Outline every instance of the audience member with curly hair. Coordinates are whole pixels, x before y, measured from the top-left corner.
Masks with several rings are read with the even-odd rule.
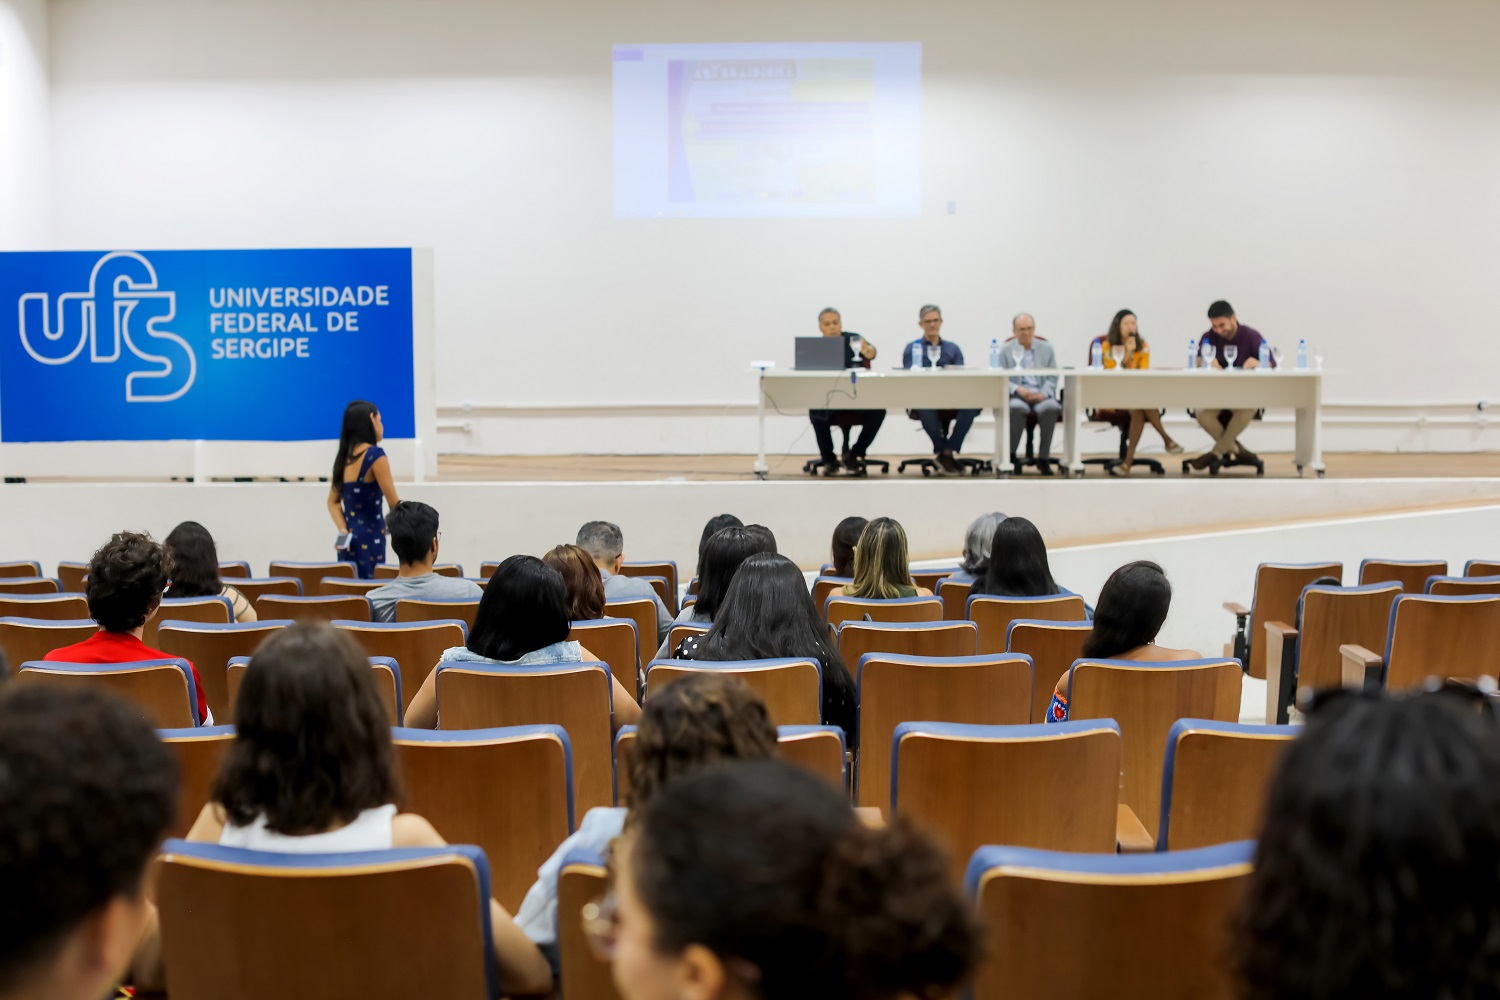
[[[726,763],[676,779],[646,804],[619,848],[614,898],[590,928],[599,946],[612,952],[614,980],[625,1000],[818,998],[822,1000],[889,1000],[953,995],[970,974],[981,947],[971,904],[949,879],[946,858],[930,838],[899,816],[888,828],[870,828],[857,819],[846,796],[809,771],[775,760]]]
[[[0,883],[5,900],[0,909],[0,997],[60,1000],[99,1000],[120,980],[152,912],[143,891],[143,875],[173,817],[177,794],[177,763],[135,706],[103,692],[17,684],[0,693]]]
[[[1500,995],[1500,731],[1489,705],[1450,690],[1403,697],[1374,696],[1340,691],[1310,707],[1304,734],[1286,750],[1273,781],[1237,935],[1240,994],[1246,1000],[1361,1000],[1374,997],[1493,998]]]
[[[91,556],[86,587],[90,615],[101,629],[85,641],[53,650],[44,657],[47,661],[88,664],[126,663],[173,658],[171,654],[145,646],[141,637],[146,623],[157,613],[169,578],[169,562],[165,548],[148,534],[127,531],[116,534]],[[195,681],[198,718],[204,726],[214,722],[195,666],[189,663]]]

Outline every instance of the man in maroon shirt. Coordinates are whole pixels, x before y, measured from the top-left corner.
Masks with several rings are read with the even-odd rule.
[[[156,613],[169,578],[165,548],[145,533],[119,532],[94,554],[89,564],[87,598],[91,616],[101,629],[85,641],[51,651],[43,658],[47,661],[90,664],[125,663],[174,658],[171,654],[147,647],[141,639],[145,623]],[[195,667],[189,662],[196,688],[198,718],[203,725],[212,724],[202,684]]]
[[[1259,352],[1264,339],[1258,331],[1238,323],[1234,310],[1227,301],[1218,300],[1208,308],[1212,328],[1203,334],[1199,342],[1199,352],[1206,343],[1214,349],[1212,366],[1217,369],[1235,367],[1249,370],[1259,367]],[[1185,468],[1217,470],[1225,458],[1235,453],[1245,464],[1255,464],[1259,458],[1238,443],[1238,437],[1254,419],[1255,409],[1214,410],[1201,408],[1196,411],[1196,418],[1205,431],[1214,439],[1214,445],[1209,451],[1184,464]],[[1233,361],[1226,356],[1225,347],[1235,348]],[[1268,358],[1269,364],[1275,368],[1275,360]]]

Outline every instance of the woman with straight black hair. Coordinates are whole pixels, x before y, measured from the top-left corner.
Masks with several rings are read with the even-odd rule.
[[[466,645],[445,650],[438,662],[503,666],[525,666],[599,661],[597,657],[578,642],[568,640],[571,629],[567,590],[561,573],[531,555],[512,555],[497,567],[480,601]],[[439,728],[436,686],[437,668],[432,669],[408,707],[403,724],[416,728]],[[613,690],[613,727],[636,723],[640,710],[633,696],[610,673]]]
[[[868,522],[867,518],[852,516],[842,519],[834,530],[831,545],[831,569],[828,575],[839,577],[852,578],[855,558],[855,549],[861,534]]]
[[[820,618],[801,570],[786,556],[763,553],[750,556],[743,562],[730,585],[725,601],[709,633],[685,639],[678,654],[681,658],[714,661],[783,658],[812,658],[820,664],[822,680],[821,722],[843,728],[852,749],[857,743],[857,699],[854,680],[829,638],[828,626]]]
[[[975,581],[970,593],[1008,597],[1077,596],[1071,591],[1057,585],[1051,574],[1046,545],[1038,529],[1030,520],[1022,517],[1007,517],[995,526],[989,561],[984,577]],[[1093,618],[1093,609],[1085,605],[1086,618]]]
[[[1500,997],[1500,737],[1490,696],[1448,688],[1394,696],[1337,689],[1306,704],[1306,729],[1283,753],[1271,785],[1234,941],[1239,996],[1245,1000],[1362,1000],[1379,997],[1421,997],[1472,1000]]]
[[[1200,654],[1192,650],[1166,648],[1156,645],[1155,640],[1169,612],[1172,590],[1161,566],[1151,561],[1135,561],[1122,566],[1112,573],[1102,588],[1093,619],[1093,627],[1082,648],[1083,658],[1093,660],[1122,660],[1138,662],[1161,662],[1198,659]],[[1058,680],[1046,718],[1046,722],[1061,722],[1068,718],[1070,674],[1066,672]]]
[[[674,780],[645,806],[617,852],[618,870],[614,894],[586,912],[585,928],[597,950],[611,956],[615,983],[624,1000],[762,1000],[891,1000],[953,996],[969,976],[980,954],[979,933],[971,904],[952,882],[944,855],[931,838],[900,816],[887,826],[869,827],[857,819],[846,796],[807,770],[776,760],[727,762]]]
[[[167,553],[170,579],[164,598],[180,598],[214,596],[224,597],[231,602],[234,623],[257,622],[257,614],[248,599],[235,588],[222,583],[219,576],[219,562],[215,542],[208,530],[198,522],[186,521],[174,528],[163,543]]]
[[[374,578],[375,567],[386,561],[386,530],[382,500],[392,508],[400,503],[387,457],[378,444],[383,438],[383,424],[378,410],[372,402],[357,400],[347,405],[344,415],[338,449],[331,473],[327,507],[340,535],[349,534],[347,544],[336,547],[338,561],[354,562],[359,578]]]
[[[699,589],[696,602],[679,613],[675,621],[685,624],[711,625],[726,595],[730,582],[744,560],[753,554],[776,550],[774,536],[760,525],[726,527],[715,533],[709,540],[700,559]],[[670,634],[661,643],[656,653],[658,659],[675,655],[675,651],[668,649]]]
[[[349,635],[323,623],[300,623],[274,633],[254,654],[237,697],[234,721],[236,730],[206,804],[186,839],[260,851],[294,854],[324,854],[444,846],[446,842],[423,816],[398,811],[403,796],[387,712],[365,654]],[[552,985],[548,962],[500,905],[490,900],[492,942],[501,985],[507,994],[545,994]],[[160,941],[153,919],[137,955],[138,985],[161,985]]]

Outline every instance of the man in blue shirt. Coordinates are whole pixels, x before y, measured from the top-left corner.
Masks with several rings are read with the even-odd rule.
[[[935,367],[932,355],[936,354],[936,367],[964,366],[964,357],[958,345],[942,339],[940,333],[943,320],[939,306],[928,304],[919,309],[919,323],[923,336],[906,346],[903,357],[903,367],[908,369]],[[939,475],[956,475],[962,472],[955,458],[979,410],[973,409],[950,411],[955,414],[951,432],[944,434],[939,409],[924,409],[910,411],[921,423],[934,447]]]

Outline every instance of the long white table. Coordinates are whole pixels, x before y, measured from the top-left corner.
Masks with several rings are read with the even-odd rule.
[[[1030,374],[1060,377],[1064,392],[1064,465],[1073,475],[1083,475],[1079,445],[1086,409],[1289,408],[1296,412],[1296,467],[1324,474],[1321,450],[1321,370],[1210,370],[1188,369],[1110,370],[1086,369],[1027,369]],[[947,368],[943,369],[824,372],[760,370],[758,399],[759,443],[755,473],[764,479],[769,469],[765,452],[765,420],[767,408],[788,415],[809,409],[991,409],[996,425],[993,459],[997,477],[1009,474],[1009,380],[1014,370]]]

